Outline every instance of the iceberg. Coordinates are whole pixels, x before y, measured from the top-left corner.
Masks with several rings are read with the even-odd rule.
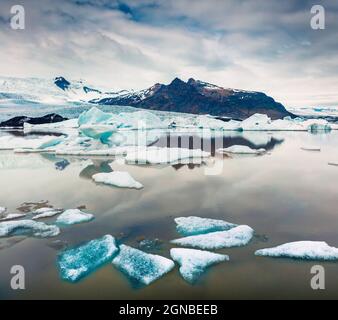
[[[176,224],[177,224],[176,229],[179,233],[185,236],[188,236],[202,234],[219,231],[226,231],[232,229],[238,225],[231,223],[221,220],[220,220],[191,216],[189,217],[180,217],[174,219]]]
[[[93,107],[89,110],[84,112],[79,116],[78,121],[78,125],[80,126],[88,124],[92,124],[107,123],[112,119],[113,114],[106,113],[102,111],[95,107]]]
[[[7,209],[4,207],[0,207],[0,215],[6,212]]]
[[[206,268],[214,264],[230,260],[228,255],[218,254],[206,251],[191,249],[174,248],[170,250],[170,255],[173,260],[177,262],[180,266],[179,270],[181,275],[187,282],[192,283],[196,282],[201,275],[206,271]]]
[[[31,235],[37,237],[51,237],[56,236],[60,233],[60,229],[56,226],[52,225],[48,225],[44,223],[31,220],[21,220],[17,221],[0,222],[0,237],[6,237],[14,235]]]
[[[320,152],[321,151],[321,147],[317,146],[304,146],[300,148],[305,151],[316,151]]]
[[[170,242],[177,245],[192,247],[209,250],[219,249],[226,248],[244,246],[248,244],[252,238],[254,233],[254,230],[248,226],[244,225],[240,225],[231,229],[227,231],[222,231],[207,233],[208,234],[195,235],[173,240]]]
[[[175,265],[173,261],[164,257],[157,255],[146,253],[137,249],[125,245],[121,245],[119,254],[113,259],[112,264],[118,269],[125,274],[134,282],[138,285],[148,285],[161,277],[173,269]]]
[[[247,146],[241,145],[236,145],[226,148],[221,148],[217,150],[218,153],[222,153],[241,154],[255,154],[257,155],[262,154],[266,152],[266,150],[262,148],[258,149],[253,149]]]
[[[13,220],[24,217],[27,215],[23,213],[22,214],[18,213],[12,213],[14,214],[9,214],[4,217],[0,219],[0,221],[4,221]]]
[[[105,235],[104,237],[90,241],[80,246],[66,250],[59,254],[57,260],[57,264],[61,278],[67,281],[74,282],[78,281],[82,278],[93,272],[104,264],[110,261],[118,251],[118,248],[114,237],[110,235]]]
[[[43,136],[41,137],[28,139],[28,138],[9,136],[3,136],[1,137],[0,138],[0,150],[4,150],[25,149],[45,149],[58,144],[62,142],[63,138],[51,136]]]
[[[88,222],[94,219],[94,217],[92,214],[83,212],[81,210],[77,209],[69,209],[65,211],[60,215],[59,215],[56,221],[58,224],[65,225],[71,225],[86,222]]]
[[[99,173],[92,176],[93,180],[98,183],[101,183],[118,187],[123,188],[132,188],[139,189],[143,188],[143,185],[139,182],[135,180],[134,179],[128,172],[116,171],[114,171],[110,173]]]
[[[271,248],[257,250],[255,253],[256,256],[281,257],[285,257],[297,259],[310,260],[338,260],[338,248],[333,247],[329,246],[326,242],[312,241],[300,241],[288,243],[278,246]]]
[[[147,147],[149,148],[139,149],[134,152],[128,152],[126,158],[127,163],[155,164],[164,164],[175,163],[185,159],[198,159],[210,157],[210,153],[203,151],[199,149],[171,148]]]
[[[328,165],[333,166],[338,166],[338,162],[328,162]]]
[[[56,215],[61,213],[64,210],[60,209],[55,209],[47,207],[48,208],[41,208],[34,211],[34,212],[32,213],[36,215],[31,219],[35,220],[39,219],[52,217]]]

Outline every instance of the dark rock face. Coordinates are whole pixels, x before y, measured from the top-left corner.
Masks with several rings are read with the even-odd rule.
[[[36,124],[40,124],[55,123],[63,121],[68,120],[67,118],[63,118],[63,117],[57,114],[47,114],[49,115],[44,115],[46,116],[31,118],[33,117],[20,116],[12,118],[6,121],[0,123],[0,127],[12,127],[19,128],[23,127],[24,123]]]
[[[169,85],[157,84],[147,90],[103,99],[95,102],[100,104],[115,105],[127,105],[152,110],[171,111],[198,114],[208,114],[220,117],[229,117],[239,119],[245,119],[256,113],[266,114],[273,119],[279,119],[288,116],[294,117],[294,115],[287,111],[282,104],[278,103],[272,98],[260,92],[253,92],[222,88],[214,85],[192,79],[185,82],[176,77]]]
[[[69,81],[68,81],[63,77],[56,77],[54,80],[55,85],[59,87],[60,89],[64,90],[64,91],[68,89],[71,84]]]

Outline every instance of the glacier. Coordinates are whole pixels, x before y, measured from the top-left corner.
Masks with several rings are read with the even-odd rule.
[[[284,244],[271,248],[261,249],[256,251],[255,254],[256,256],[279,257],[284,257],[297,259],[308,260],[327,260],[329,261],[334,260],[338,260],[338,248],[333,247],[329,246],[326,242],[312,241],[298,241]]]
[[[173,260],[177,262],[180,266],[179,271],[182,276],[187,282],[194,284],[198,279],[206,270],[210,266],[220,262],[229,261],[229,256],[221,254],[218,254],[206,251],[192,249],[174,248],[170,250],[170,255]]]
[[[244,246],[248,244],[253,237],[254,231],[251,227],[245,225],[241,225],[231,229],[227,231],[223,231],[213,232],[205,234],[197,235],[190,236],[169,241],[176,245],[186,246],[208,250],[212,250],[226,248]]]
[[[90,241],[82,245],[64,251],[59,254],[57,258],[57,265],[62,279],[71,282],[76,282],[94,271],[106,263],[113,259],[113,258],[119,250],[114,237],[110,235],[106,235],[101,238]]]
[[[143,188],[143,185],[139,182],[134,179],[128,172],[116,171],[114,171],[110,173],[99,173],[92,176],[92,179],[96,182],[114,186],[122,188],[132,188],[139,189]]]
[[[113,259],[112,264],[123,273],[134,283],[138,285],[148,285],[161,277],[173,269],[175,265],[173,261],[164,257],[157,255],[146,253],[137,249],[121,244],[120,246],[120,250],[117,256]]]
[[[203,218],[192,216],[189,217],[179,217],[174,219],[176,224],[176,228],[177,232],[185,236],[188,236],[202,234],[219,231],[226,231],[232,229],[238,225],[221,220],[207,218]]]
[[[55,222],[61,225],[70,225],[88,222],[94,219],[94,217],[92,214],[83,212],[81,210],[77,209],[69,209],[65,211],[60,215],[58,217]]]
[[[60,229],[56,226],[52,225],[48,225],[44,223],[31,220],[21,220],[17,221],[0,222],[0,237],[6,237],[16,235],[31,235],[35,237],[42,237],[40,238],[48,237],[52,237],[56,236],[60,233]]]

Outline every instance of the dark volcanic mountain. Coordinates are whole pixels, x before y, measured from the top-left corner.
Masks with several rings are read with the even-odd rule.
[[[215,85],[192,79],[185,82],[176,78],[168,85],[160,84],[156,84],[151,88],[137,92],[127,92],[106,97],[92,102],[109,105],[125,105],[152,110],[171,111],[198,114],[208,114],[220,117],[229,117],[239,119],[244,119],[256,113],[266,114],[273,119],[279,119],[288,116],[294,117],[294,115],[287,111],[284,106],[265,94],[260,92],[254,92],[223,88]]]

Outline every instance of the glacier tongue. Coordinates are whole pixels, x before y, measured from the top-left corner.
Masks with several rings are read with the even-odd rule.
[[[170,251],[171,258],[179,264],[180,266],[179,270],[182,276],[187,282],[192,283],[196,282],[201,275],[206,271],[206,268],[214,264],[229,260],[229,257],[226,255],[213,253],[211,252],[193,249],[172,248]]]
[[[44,223],[31,220],[21,220],[17,221],[0,222],[0,237],[4,237],[16,235],[18,234],[23,235],[31,235],[37,237],[51,237],[56,236],[60,233],[60,229],[56,226],[52,225],[48,225]]]
[[[94,219],[94,217],[92,214],[83,212],[78,209],[69,209],[65,211],[60,215],[59,215],[56,221],[58,224],[65,225],[71,225],[86,222],[88,222]]]
[[[104,237],[90,241],[82,245],[62,252],[57,259],[57,263],[60,273],[61,278],[68,281],[73,282],[79,281],[80,279],[93,272],[104,264],[110,261],[118,251],[118,248],[114,237],[107,235]]]
[[[92,176],[93,180],[98,183],[101,183],[118,187],[123,188],[132,188],[139,189],[143,188],[143,185],[139,182],[134,179],[128,172],[114,171],[110,173],[99,173]]]
[[[134,282],[138,285],[148,285],[161,277],[170,271],[174,268],[174,262],[171,260],[161,256],[147,253],[144,252],[125,245],[121,245],[119,254],[113,259],[112,264],[118,269],[125,274]]]
[[[219,249],[226,248],[244,246],[248,244],[252,238],[254,233],[254,230],[248,226],[244,225],[240,225],[231,229],[227,231],[222,231],[207,233],[208,234],[195,235],[173,240],[170,242],[177,245],[199,248],[209,250]]]
[[[221,220],[220,220],[191,216],[189,217],[180,217],[174,219],[176,224],[177,224],[176,229],[179,233],[185,236],[195,235],[202,234],[219,231],[226,231],[233,228],[238,225],[231,223]]]
[[[255,252],[255,255],[259,256],[278,257],[285,257],[297,259],[310,260],[338,260],[338,248],[333,247],[329,246],[326,242],[310,241],[300,241],[296,242],[293,242],[280,245],[273,248],[260,249]]]

